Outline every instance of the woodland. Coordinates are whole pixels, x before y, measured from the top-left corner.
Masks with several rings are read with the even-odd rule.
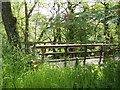
[[[38,42],[57,42],[61,43],[66,42],[70,42],[74,44],[74,42],[79,42],[83,44],[94,44],[99,43],[112,45],[116,45],[116,47],[108,47],[111,49],[120,49],[120,0],[113,1],[101,0],[102,1],[93,0],[89,1],[75,0],[37,0],[26,1],[28,0],[14,2],[9,0],[6,2],[3,1],[1,5],[0,26],[1,31],[0,34],[1,39],[0,42],[2,43],[1,48],[0,66],[2,66],[1,74],[2,74],[1,82],[2,88],[72,88],[70,89],[79,88],[120,88],[120,51],[115,51],[112,53],[113,57],[109,57],[110,51],[107,55],[106,62],[99,65],[89,64],[73,66],[60,67],[55,65],[51,65],[44,60],[39,62],[33,63],[39,57],[37,54],[33,55],[30,48],[35,44],[27,44],[31,42],[33,43]],[[38,66],[34,68],[34,64]],[[59,49],[52,51],[59,51]],[[94,50],[98,50],[95,47]]]

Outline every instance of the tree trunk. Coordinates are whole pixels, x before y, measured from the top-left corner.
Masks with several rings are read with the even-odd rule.
[[[11,3],[9,2],[2,2],[2,17],[3,23],[5,28],[9,43],[11,44],[9,45],[17,46],[17,43],[19,43],[19,35],[16,25],[17,20],[16,17],[13,16],[11,8]],[[20,48],[20,43],[19,46]]]
[[[24,42],[28,43],[29,42],[28,38],[29,36],[28,32],[29,34],[29,19],[28,12],[27,3],[25,1],[25,27],[24,38]],[[25,44],[25,52],[28,53],[29,51],[29,45],[27,44]]]
[[[25,47],[25,52],[28,53],[29,53],[29,43],[28,45],[29,39],[29,18],[31,17],[31,13],[32,13],[37,3],[36,1],[33,6],[32,5],[31,10],[30,8],[28,13],[28,8],[26,0],[25,1],[24,5],[25,3],[25,25],[24,38],[24,42],[26,42]]]

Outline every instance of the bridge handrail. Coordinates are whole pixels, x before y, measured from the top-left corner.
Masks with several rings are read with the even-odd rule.
[[[52,42],[52,44],[53,45],[46,45],[46,43],[51,43],[51,42],[30,42],[26,43],[24,42],[21,44],[33,44],[32,50],[33,48],[34,50],[37,49],[41,49],[42,53],[39,55],[42,55],[42,60],[44,60],[44,56],[46,55],[50,55],[63,54],[65,55],[65,60],[64,58],[65,63],[65,67],[66,65],[67,58],[69,54],[76,54],[74,55],[81,53],[82,52],[84,55],[83,59],[84,58],[83,64],[85,64],[86,59],[87,57],[87,53],[93,52],[91,53],[99,52],[100,54],[99,59],[100,57],[99,61],[99,65],[101,63],[101,59],[104,58],[105,58],[106,46],[109,46],[107,47],[112,46],[116,46],[118,45],[110,44],[99,43],[95,44],[96,43],[92,44],[83,44],[79,42],[59,42],[61,43],[57,42]],[[58,48],[63,48],[65,52],[49,52],[47,53],[45,49],[47,49],[48,48],[55,48],[53,49]],[[71,52],[66,49],[71,48],[79,48],[80,47],[84,47],[84,51],[79,51],[77,52],[75,51]],[[86,50],[90,47],[95,47],[98,46],[100,47],[100,50],[92,51],[88,51]],[[43,43],[42,44],[44,43],[44,45],[37,45],[39,44]],[[78,59],[76,59],[76,62],[78,62]],[[75,43],[77,44],[74,44]]]
[[[34,47],[39,48],[57,48],[70,47],[74,47],[87,46],[109,46],[109,44],[64,44],[60,45],[37,45]]]
[[[83,64],[85,64],[87,53],[93,52],[93,53],[97,52],[101,52],[100,53],[99,59],[100,57],[99,63],[100,65],[101,60],[104,55],[103,56],[103,51],[105,53],[104,47],[109,46],[111,46],[111,44],[62,44],[58,45],[35,45],[34,48],[39,49],[43,50],[42,51],[41,55],[43,56],[42,59],[43,61],[44,59],[44,55],[51,55],[60,54],[64,54],[66,58],[65,58],[67,62],[67,56],[70,54],[77,54],[82,52],[83,54],[84,52],[84,59]],[[56,52],[46,53],[45,49],[47,48],[64,48],[65,52]],[[84,47],[84,51],[78,52],[72,51],[74,52],[70,52],[66,49],[71,48],[78,48],[79,47]],[[99,50],[95,51],[87,51],[88,47],[97,47],[95,46],[100,46],[100,50],[98,51]]]

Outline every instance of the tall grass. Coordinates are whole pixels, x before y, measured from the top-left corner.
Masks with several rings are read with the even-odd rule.
[[[116,86],[118,83],[118,72],[115,70],[118,68],[116,60],[109,60],[104,64],[100,65],[102,66],[88,64],[84,65],[80,65],[76,67],[68,67],[62,68],[57,66],[51,65],[47,64],[49,63],[43,64],[41,64],[37,72],[29,69],[27,66],[26,62],[30,60],[34,60],[37,58],[30,56],[32,55],[27,55],[19,50],[15,49],[16,50],[13,50],[9,47],[7,47],[3,52],[3,67],[2,74],[3,72],[2,83],[2,87],[5,88],[116,88]]]

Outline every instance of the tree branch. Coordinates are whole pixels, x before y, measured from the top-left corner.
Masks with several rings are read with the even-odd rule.
[[[30,10],[28,14],[28,17],[30,17],[30,15],[33,11],[37,3],[36,1],[35,3],[31,9]]]

